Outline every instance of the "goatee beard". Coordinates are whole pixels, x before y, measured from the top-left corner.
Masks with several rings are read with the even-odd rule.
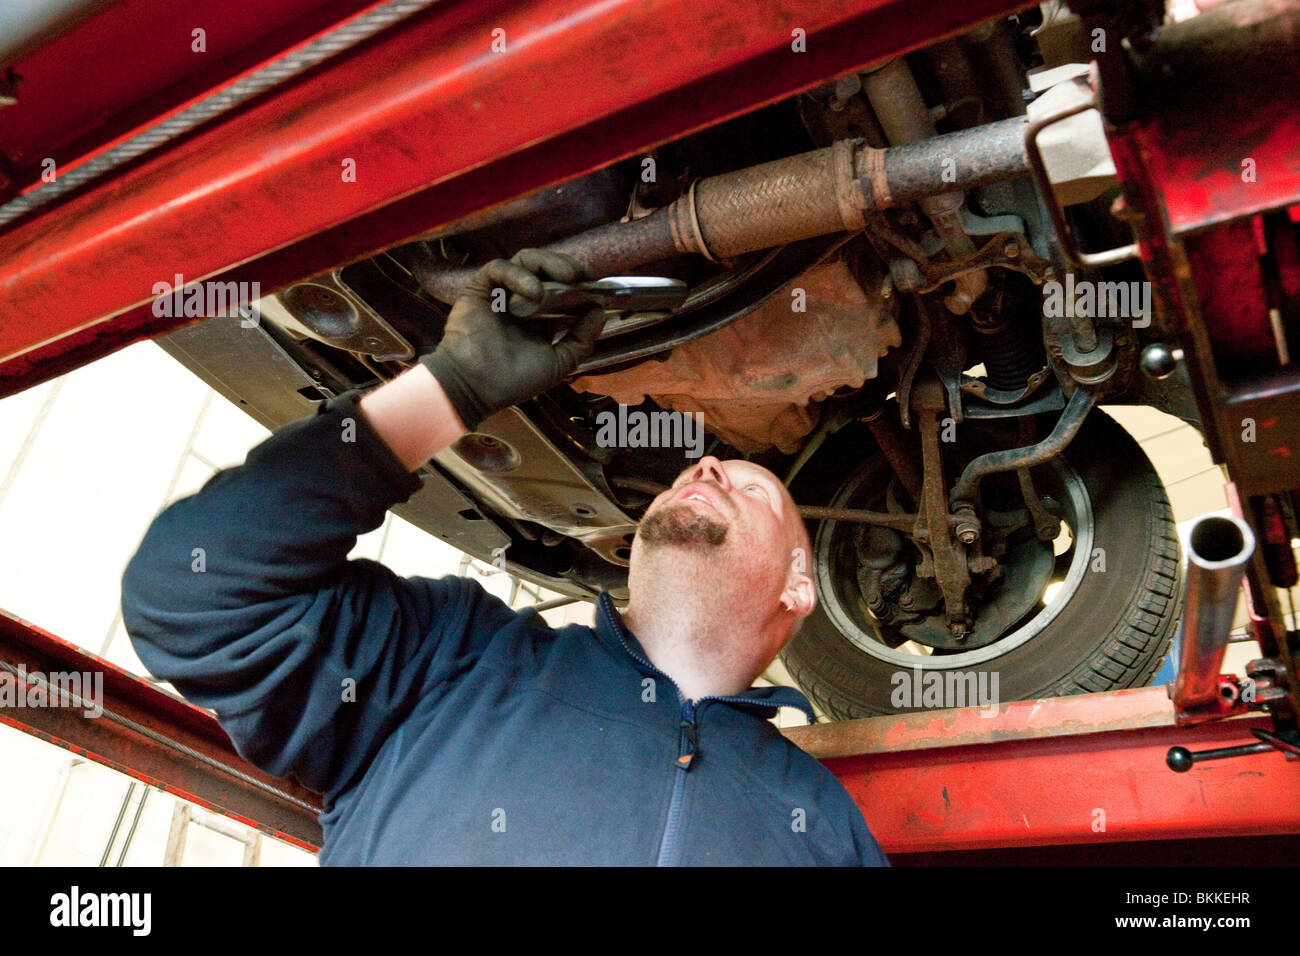
[[[690,547],[713,548],[721,546],[726,539],[727,525],[712,520],[686,505],[674,505],[654,511],[641,522],[637,533],[646,545],[673,545]]]

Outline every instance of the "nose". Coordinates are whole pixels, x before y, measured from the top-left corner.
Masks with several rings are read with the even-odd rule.
[[[689,474],[688,481],[711,481],[719,485],[725,490],[730,490],[730,485],[725,471],[720,461],[715,456],[704,456]]]

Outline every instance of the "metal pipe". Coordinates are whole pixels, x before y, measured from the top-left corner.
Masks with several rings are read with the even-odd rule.
[[[861,230],[865,225],[863,196],[856,186],[857,142],[843,139],[827,147],[697,181],[686,195],[669,206],[674,237],[680,250],[700,253],[711,259],[724,259],[751,251],[836,232]]]
[[[938,137],[934,121],[905,59],[901,57],[863,76],[864,92],[893,147]],[[961,220],[961,210],[965,201],[964,191],[949,189],[943,192],[922,197],[918,202],[954,261],[964,261],[974,255],[975,247]],[[987,287],[987,277],[982,269],[956,276],[954,292],[945,298],[945,305],[956,314],[965,314]],[[949,157],[943,166],[952,167],[953,161]]]
[[[1191,526],[1187,538],[1186,597],[1180,634],[1181,642],[1180,664],[1172,695],[1176,709],[1181,712],[1208,706],[1218,699],[1220,670],[1246,564],[1254,553],[1255,539],[1250,527],[1237,517],[1215,515],[1201,518]]]
[[[865,225],[864,211],[947,194],[1028,174],[1024,135],[1027,119],[1019,117],[887,149],[875,149],[847,139],[829,147],[697,181],[687,195],[637,221],[610,223],[545,247],[575,257],[592,275],[615,275],[651,262],[689,253],[722,259],[816,236],[860,230]],[[408,246],[398,255],[422,287],[440,301],[451,304],[478,267],[453,266],[420,246]],[[937,204],[933,211],[951,233],[956,213]]]
[[[822,506],[797,505],[797,511],[802,518],[816,520],[830,520],[874,525],[911,533],[917,520],[917,514],[898,514],[857,509]],[[612,486],[657,496],[669,487],[649,480],[630,477],[615,476],[608,480]]]
[[[562,607],[585,600],[590,600],[589,598],[581,597],[560,597],[541,602],[524,609],[536,611],[540,613],[546,611]]]
[[[546,248],[573,257],[594,276],[618,275],[649,262],[676,257],[681,252],[675,243],[669,219],[669,207],[664,207],[629,223],[613,222],[551,244]],[[423,246],[408,246],[402,250],[399,258],[426,291],[444,303],[453,302],[465,284],[478,271],[478,267],[452,267]]]
[[[133,840],[141,817],[146,804],[152,791],[146,786],[137,807],[131,825],[127,832],[114,867],[122,867]]]
[[[881,452],[888,461],[895,474],[915,504],[921,500],[922,476],[916,465],[912,452],[906,447],[903,437],[892,419],[883,410],[863,419],[871,431]]]
[[[1035,445],[984,454],[976,458],[968,464],[950,493],[949,499],[953,509],[972,506],[981,480],[991,474],[1036,466],[1049,460],[1062,452],[1070,443],[1096,402],[1096,391],[1080,386],[1073,394],[1049,435]]]
[[[131,781],[110,834],[99,863],[101,868],[106,866],[113,846],[130,802],[135,792],[137,785],[135,781]]]
[[[1028,117],[1020,116],[946,134],[877,152],[882,154],[883,179],[887,192],[875,195],[876,205],[885,207],[919,199],[943,191],[967,190],[992,183],[1026,175],[1029,171],[1029,161],[1025,145],[1025,131],[1028,125]]]

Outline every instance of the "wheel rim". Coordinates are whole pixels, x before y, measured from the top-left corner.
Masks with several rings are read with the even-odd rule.
[[[1056,477],[1053,484],[1060,493],[1062,516],[1073,537],[1070,560],[1055,596],[1027,621],[985,646],[974,650],[931,655],[890,648],[879,635],[859,622],[870,618],[857,584],[842,580],[835,572],[834,553],[846,540],[844,522],[824,521],[818,529],[815,545],[815,579],[819,599],[826,614],[842,635],[860,650],[877,659],[903,667],[942,670],[979,665],[1002,656],[1024,645],[1048,627],[1072,599],[1084,577],[1093,551],[1093,511],[1090,496],[1082,478],[1066,460],[1059,458],[1043,468]],[[843,487],[837,499],[864,477],[859,474]]]

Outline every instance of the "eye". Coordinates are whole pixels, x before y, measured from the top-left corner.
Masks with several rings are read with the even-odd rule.
[[[770,500],[767,491],[762,485],[752,483],[747,485],[742,489],[744,493],[754,495],[760,497],[765,500]]]

